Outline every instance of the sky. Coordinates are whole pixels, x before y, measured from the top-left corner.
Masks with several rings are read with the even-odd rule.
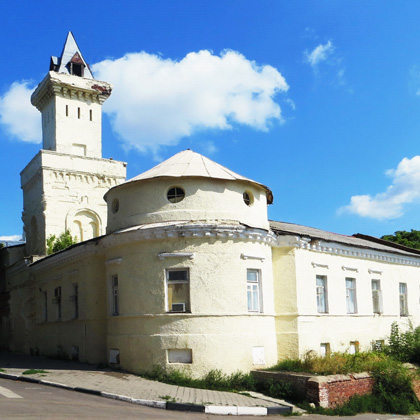
[[[0,168],[3,202],[0,220],[0,239],[16,239],[23,234],[21,215],[23,203],[19,174],[42,147],[41,115],[30,103],[30,94],[48,72],[50,56],[60,56],[68,31],[72,31],[85,60],[89,63],[96,79],[111,82],[114,92],[103,106],[103,157],[127,162],[128,180],[184,149],[190,148],[242,175],[268,186],[274,193],[274,203],[268,207],[269,219],[304,225],[347,235],[362,233],[378,237],[400,230],[420,229],[420,5],[417,0],[396,1],[334,0],[137,0],[106,2],[96,0],[64,2],[22,0],[0,3],[2,64],[0,69]]]

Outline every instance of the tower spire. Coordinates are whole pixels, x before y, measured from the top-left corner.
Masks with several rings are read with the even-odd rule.
[[[69,31],[60,57],[51,56],[50,71],[54,71],[60,73],[70,74],[90,79],[94,79],[90,69],[83,56],[71,31]]]

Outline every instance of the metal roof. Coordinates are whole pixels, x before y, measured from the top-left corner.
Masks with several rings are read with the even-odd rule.
[[[381,239],[358,234],[351,236],[344,235],[333,233],[310,227],[284,222],[270,221],[270,228],[278,235],[297,235],[338,243],[361,248],[367,248],[387,252],[389,252],[411,256],[419,257],[420,252],[417,250],[395,244]]]
[[[170,158],[149,170],[127,181],[122,185],[134,182],[150,179],[164,177],[201,177],[225,180],[231,180],[244,181],[259,185],[266,190],[268,203],[272,204],[272,193],[270,189],[262,184],[240,175],[198,153],[192,151],[188,149],[178,153]]]
[[[60,57],[51,56],[51,63],[54,68],[50,66],[50,70],[56,71],[59,73],[63,73],[70,74],[67,66],[74,56],[78,54],[85,67],[84,66],[83,78],[93,79],[93,76],[88,65],[84,59],[82,54],[79,48],[71,31],[69,31]]]

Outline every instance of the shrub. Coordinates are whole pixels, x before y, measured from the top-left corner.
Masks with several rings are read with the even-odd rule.
[[[374,352],[359,352],[355,354],[351,354],[336,352],[326,357],[321,356],[312,351],[308,351],[302,359],[287,359],[267,370],[276,371],[283,371],[304,372],[322,375],[357,373],[358,372],[371,371],[376,363],[385,359],[386,355]]]
[[[381,412],[393,412],[401,414],[409,414],[420,409],[420,405],[418,400],[412,389],[412,378],[413,374],[404,366],[396,360],[389,359],[376,364],[372,372],[375,382],[373,390],[373,394],[381,405]]]
[[[385,353],[389,355],[396,360],[403,362],[409,362],[420,363],[420,327],[414,328],[410,320],[409,322],[408,330],[404,332],[400,332],[399,326],[395,321],[391,327],[391,331],[388,345],[384,348]]]

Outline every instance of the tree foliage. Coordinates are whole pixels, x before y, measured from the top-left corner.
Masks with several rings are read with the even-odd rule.
[[[67,231],[61,233],[57,238],[56,235],[51,235],[48,237],[46,242],[47,246],[47,254],[49,255],[59,251],[63,250],[72,245],[77,243],[77,237],[72,236],[69,230],[65,230]]]
[[[406,231],[397,231],[392,235],[385,235],[380,238],[382,239],[403,245],[411,248],[420,249],[420,231],[412,229],[410,232]]]

